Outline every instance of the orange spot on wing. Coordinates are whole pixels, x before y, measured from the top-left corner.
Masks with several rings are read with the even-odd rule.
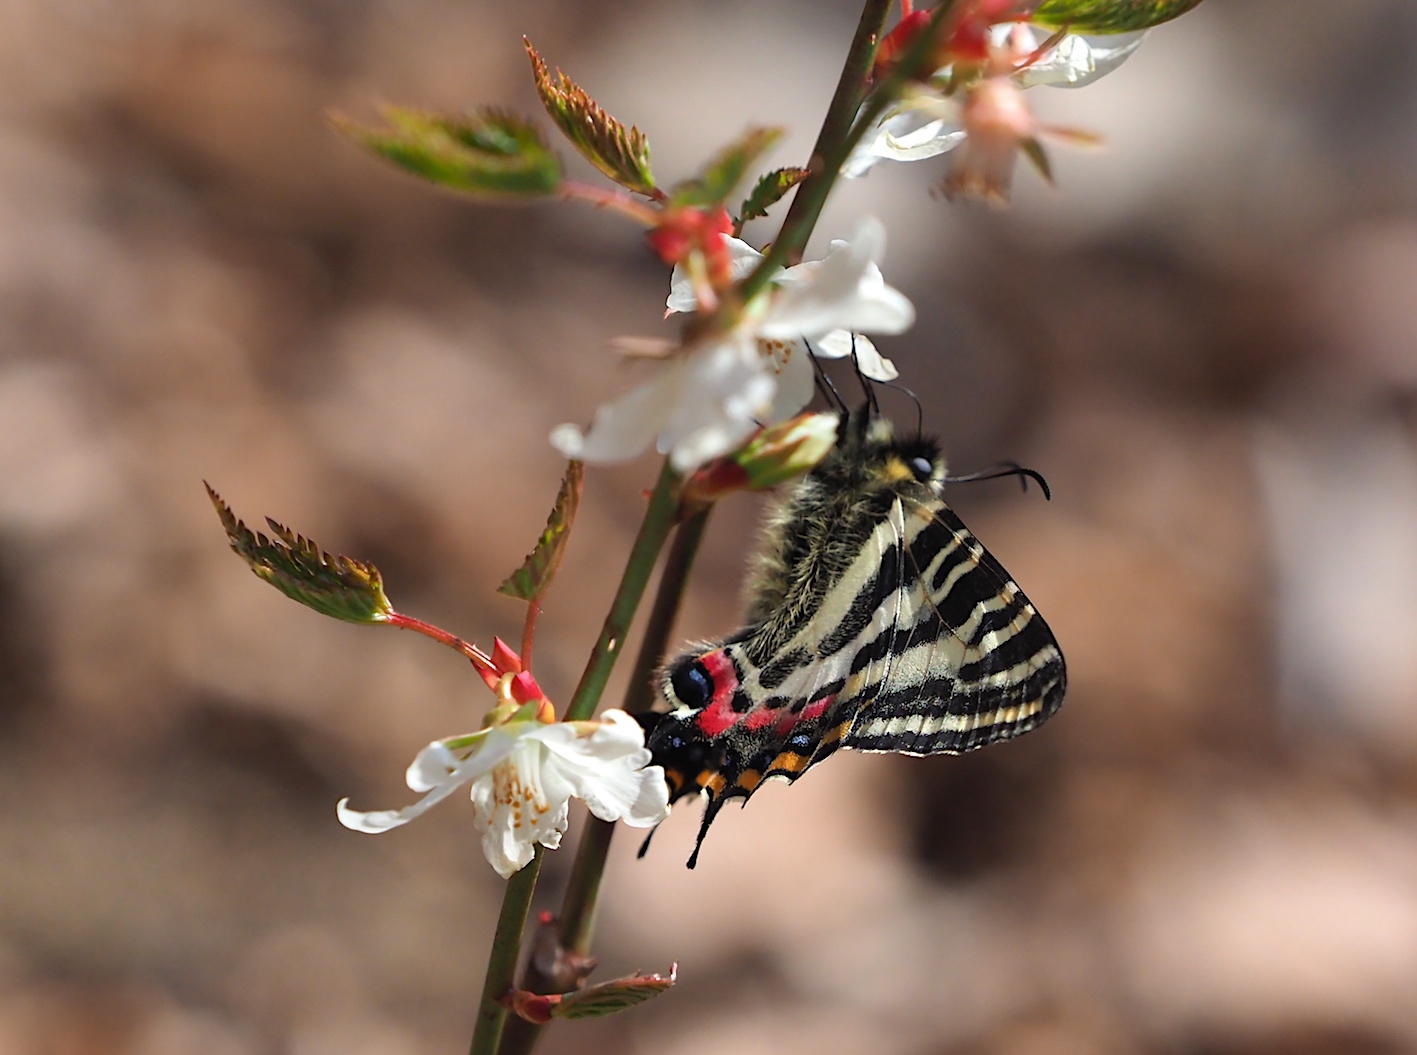
[[[736,781],[736,785],[751,793],[761,782],[763,778],[762,774],[755,770],[749,769],[740,774]]]
[[[808,758],[795,752],[786,751],[779,754],[768,767],[768,772],[776,772],[799,773],[806,769],[808,762]]]
[[[842,739],[847,733],[852,723],[850,718],[827,731],[822,740],[823,745],[829,745]]]

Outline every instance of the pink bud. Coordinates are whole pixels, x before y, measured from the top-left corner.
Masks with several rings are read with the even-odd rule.
[[[495,638],[492,659],[494,666],[499,674],[513,674],[520,673],[523,669],[520,657],[501,638]]]
[[[522,704],[530,703],[544,699],[544,695],[530,672],[523,671],[513,675],[510,682],[510,689],[513,699]]]
[[[823,459],[835,443],[838,420],[837,415],[828,413],[805,413],[785,422],[759,431],[738,451],[710,463],[695,473],[685,485],[683,499],[685,507],[691,510],[704,507],[735,490],[765,490],[807,472]]]

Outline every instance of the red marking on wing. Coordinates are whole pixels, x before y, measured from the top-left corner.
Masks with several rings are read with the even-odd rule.
[[[751,712],[743,720],[744,728],[755,731],[772,723],[776,717],[776,712],[763,707]]]
[[[742,716],[730,706],[739,685],[734,663],[724,650],[720,649],[701,656],[700,660],[715,687],[710,703],[697,715],[696,723],[703,733],[711,737],[719,736],[738,721]]]
[[[789,711],[782,716],[777,725],[776,731],[779,736],[786,737],[791,731],[794,726],[800,722],[812,720],[822,715],[835,700],[834,694],[822,698],[807,705],[801,712],[794,714]]]

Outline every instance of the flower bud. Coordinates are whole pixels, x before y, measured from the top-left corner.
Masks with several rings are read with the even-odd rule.
[[[835,445],[839,418],[836,413],[805,413],[781,424],[762,429],[735,453],[715,460],[702,468],[687,481],[683,494],[684,508],[694,511],[706,507],[725,495],[738,490],[766,490],[808,471],[817,465]]]

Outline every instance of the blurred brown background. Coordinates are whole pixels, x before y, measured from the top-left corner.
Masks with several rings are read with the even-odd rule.
[[[658,175],[671,182],[751,121],[789,126],[777,165],[805,156],[855,22],[852,3],[489,3],[470,0],[4,0],[0,34],[0,1052],[22,1055],[429,1055],[464,1049],[502,885],[479,855],[466,804],[451,801],[402,831],[373,839],[338,827],[337,797],[371,809],[408,802],[401,771],[425,741],[476,727],[487,697],[460,659],[419,638],[323,621],[257,582],[227,550],[200,483],[209,479],[249,521],[267,513],[382,568],[398,606],[482,641],[518,632],[519,607],[491,592],[539,530],[561,469],[544,436],[628,384],[604,343],[617,333],[657,334],[667,277],[630,226],[587,209],[489,210],[437,193],[362,156],[325,126],[329,108],[369,119],[379,99],[447,110],[485,101],[534,110],[520,33],[653,140]],[[818,247],[870,210],[892,231],[886,273],[921,309],[914,332],[884,343],[962,472],[1014,457],[1048,475],[1052,504],[1006,481],[957,487],[954,504],[1050,619],[1071,664],[1070,703],[1043,733],[963,759],[841,755],[790,790],[776,785],[716,824],[697,872],[683,870],[698,812],[682,805],[639,863],[633,834],[618,841],[601,921],[602,975],[683,963],[677,991],[629,1015],[554,1029],[547,1052],[1100,1053],[1385,1053],[1417,1050],[1417,400],[1417,7],[1408,0],[1215,0],[1153,36],[1119,73],[1081,92],[1033,91],[1048,118],[1105,133],[1105,153],[1056,153],[1057,191],[1024,172],[1015,209],[999,215],[930,198],[940,165],[884,167],[842,192],[819,230]],[[585,510],[538,643],[542,684],[564,699],[610,596],[654,466],[592,472]],[[737,619],[736,587],[757,511],[741,497],[717,513],[682,634],[724,633]],[[554,854],[544,875],[545,905],[557,902],[570,854]]]

